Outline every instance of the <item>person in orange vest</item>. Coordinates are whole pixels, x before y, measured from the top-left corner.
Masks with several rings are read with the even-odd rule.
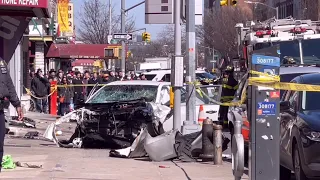
[[[224,71],[224,74],[222,80],[222,85],[221,102],[224,103],[230,102],[233,100],[234,96],[235,93],[238,88],[238,83],[233,74],[234,72],[234,68],[231,66],[227,66]],[[230,107],[221,105],[219,111],[219,120],[220,124],[224,126],[224,128],[227,128],[228,126],[228,118],[227,120],[228,108]]]

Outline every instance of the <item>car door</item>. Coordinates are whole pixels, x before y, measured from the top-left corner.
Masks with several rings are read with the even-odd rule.
[[[218,119],[219,105],[213,102],[210,102],[209,98],[205,97],[209,97],[215,101],[220,101],[221,87],[220,85],[210,85],[208,86],[202,86],[200,87],[206,95],[201,94],[195,89],[194,89],[196,93],[196,119],[193,119],[194,123],[197,123],[200,106],[201,105],[203,105],[206,119],[207,117],[213,120],[213,121],[217,121]],[[182,88],[181,99],[181,125],[182,127],[184,120],[185,122],[187,117],[186,114],[186,105],[189,98],[188,97],[185,88]],[[159,102],[163,105],[169,106],[170,104],[170,97],[169,93],[170,91],[170,87],[168,86],[163,86],[161,89],[159,98]],[[167,119],[163,125],[164,130],[167,131],[172,129],[173,121],[173,117],[171,114],[171,116],[167,118]]]
[[[209,118],[213,121],[218,121],[218,119],[219,105],[213,102],[214,101],[219,101],[220,101],[221,87],[220,85],[207,85],[203,86],[200,86],[200,87],[202,91],[197,91],[199,90],[194,89],[196,93],[196,108],[195,106],[196,114],[196,119],[194,119],[194,123],[198,123],[198,120],[200,105],[203,105],[204,115],[205,113],[205,118]],[[186,120],[186,105],[189,98],[188,97],[186,90],[185,89],[182,93],[181,102],[182,102],[181,107],[181,116],[183,120]],[[213,101],[209,101],[212,99]]]
[[[298,107],[299,97],[299,92],[290,90],[285,92],[284,97],[284,101],[288,101],[290,102],[290,106],[289,110],[282,110],[280,113],[280,158],[281,164],[287,167],[292,168],[292,163],[291,146],[290,148],[291,142],[291,128],[296,118],[296,112]]]
[[[247,117],[247,109],[245,108],[246,103],[245,101],[244,106],[230,106],[228,112],[228,117],[229,123],[234,124],[234,121],[237,120],[242,121],[243,125],[242,126],[242,132],[245,142],[249,142],[249,130],[250,124]],[[248,74],[244,75],[239,84],[239,87],[236,92],[233,101],[234,102],[240,101],[242,97],[242,93],[246,87],[247,80]]]

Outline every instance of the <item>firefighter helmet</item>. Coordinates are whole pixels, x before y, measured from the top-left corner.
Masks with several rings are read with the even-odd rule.
[[[283,64],[296,64],[296,62],[293,57],[289,56],[284,56],[283,59]]]
[[[234,67],[230,66],[227,66],[224,71],[227,73],[233,73],[234,71]]]

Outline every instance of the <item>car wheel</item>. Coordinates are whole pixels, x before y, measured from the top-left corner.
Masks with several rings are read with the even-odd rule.
[[[296,144],[294,147],[293,159],[294,167],[294,171],[296,180],[308,180],[308,179],[305,174],[301,166],[301,160],[299,150]]]
[[[291,170],[288,169],[282,166],[280,166],[280,180],[291,180]]]

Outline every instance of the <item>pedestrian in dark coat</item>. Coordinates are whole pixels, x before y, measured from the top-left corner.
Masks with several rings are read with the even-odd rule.
[[[94,85],[98,83],[98,84],[102,83],[99,81],[101,81],[97,73],[93,73],[92,79],[91,77],[88,82],[89,85],[91,85],[87,87],[87,95],[89,95],[91,91],[92,90]],[[95,90],[99,89],[99,88],[98,86]]]
[[[31,89],[36,97],[36,108],[38,112],[43,113],[47,113],[48,100],[47,99],[49,94],[48,90],[50,87],[50,83],[48,79],[44,76],[41,69],[38,69],[36,75],[32,80],[31,85]]]

